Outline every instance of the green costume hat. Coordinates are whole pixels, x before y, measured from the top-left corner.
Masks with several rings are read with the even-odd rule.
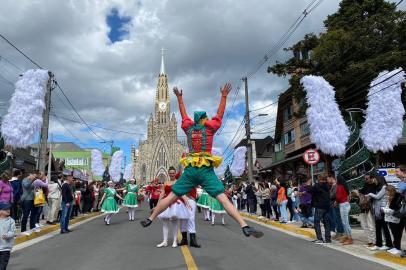
[[[201,119],[207,118],[207,113],[204,111],[197,111],[195,112],[194,113],[194,121],[197,125]]]

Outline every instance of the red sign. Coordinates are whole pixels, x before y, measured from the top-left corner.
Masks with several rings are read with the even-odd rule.
[[[304,161],[309,165],[313,165],[317,164],[320,160],[320,155],[317,150],[313,149],[309,149],[307,150],[306,150],[303,156]]]

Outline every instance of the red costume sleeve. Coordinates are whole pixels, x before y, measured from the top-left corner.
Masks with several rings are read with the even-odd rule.
[[[206,127],[208,127],[214,131],[214,134],[221,126],[222,122],[222,118],[218,115],[214,116],[211,120],[208,120],[205,124]]]
[[[182,118],[182,123],[181,127],[187,135],[187,133],[190,127],[192,127],[194,124],[194,122],[188,117],[184,118]]]

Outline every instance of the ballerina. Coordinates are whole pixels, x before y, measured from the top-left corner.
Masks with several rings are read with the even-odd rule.
[[[201,207],[201,208],[203,212],[205,222],[206,221],[210,221],[210,197],[207,192],[203,190],[197,202],[197,206]]]
[[[104,189],[104,194],[100,202],[100,204],[102,204],[101,208],[101,212],[106,213],[107,213],[106,218],[105,216],[104,221],[106,225],[110,225],[110,222],[113,215],[119,212],[118,204],[117,203],[115,199],[115,197],[117,197],[122,200],[124,199],[119,195],[114,187],[114,183],[113,181],[109,181],[108,183],[108,187]]]
[[[129,183],[124,190],[125,193],[126,191],[126,195],[124,199],[123,206],[127,207],[129,219],[129,221],[134,221],[135,219],[135,210],[138,206],[138,202],[137,201],[138,197],[138,193],[139,189],[137,184],[136,186],[136,181],[133,177]]]

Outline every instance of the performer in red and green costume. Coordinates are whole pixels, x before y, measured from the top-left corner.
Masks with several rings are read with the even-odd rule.
[[[231,89],[231,84],[228,83],[220,89],[221,93],[221,100],[216,115],[209,121],[206,112],[199,111],[194,113],[194,122],[187,115],[182,95],[182,90],[179,91],[175,86],[174,92],[177,97],[182,120],[182,128],[187,135],[189,150],[189,154],[180,161],[185,168],[184,172],[179,180],[172,187],[172,192],[164,199],[160,201],[149,218],[141,222],[141,225],[145,227],[149,226],[155,218],[169,206],[173,201],[189,192],[195,187],[199,185],[210,195],[218,199],[230,216],[238,222],[246,236],[262,237],[263,233],[248,225],[234,207],[225,194],[223,185],[214,172],[214,168],[219,166],[222,162],[222,158],[211,155],[214,136],[216,132],[221,126],[222,120],[225,110],[227,97]]]

